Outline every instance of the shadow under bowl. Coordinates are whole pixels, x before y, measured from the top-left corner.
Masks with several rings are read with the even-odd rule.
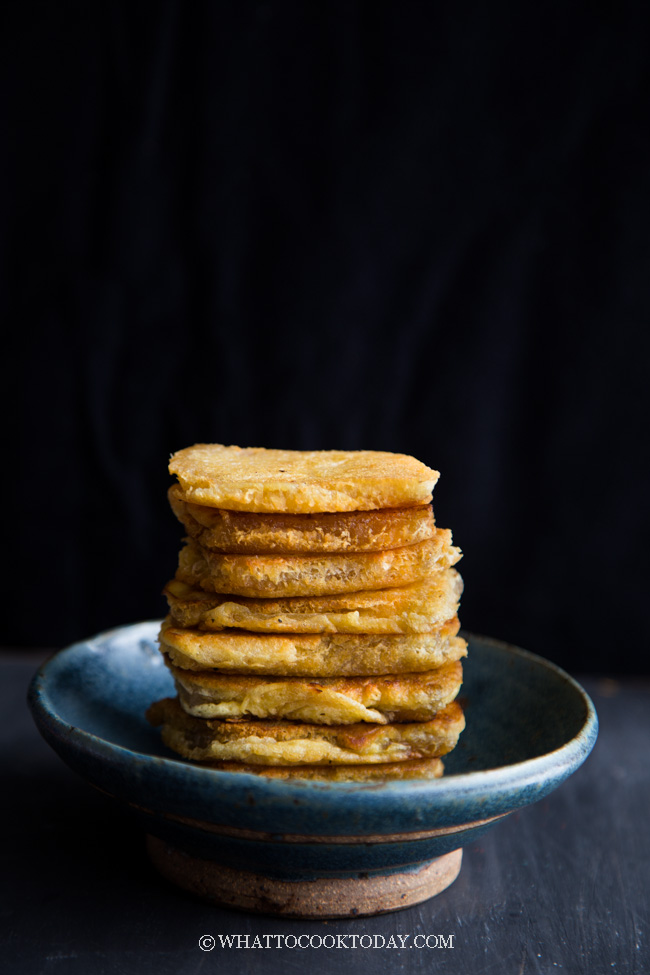
[[[466,634],[469,644],[460,699],[468,722],[457,747],[446,759],[443,779],[364,783],[277,780],[208,768],[186,762],[167,749],[143,715],[151,702],[174,694],[174,684],[157,648],[158,621],[119,628],[61,650],[40,667],[29,689],[29,704],[40,732],[63,760],[94,786],[129,807],[147,830],[149,855],[162,874],[188,890],[230,907],[296,917],[333,917],[375,914],[419,903],[450,885],[460,870],[462,848],[508,814],[547,795],[582,764],[595,743],[598,725],[593,704],[581,686],[546,659],[492,639]]]

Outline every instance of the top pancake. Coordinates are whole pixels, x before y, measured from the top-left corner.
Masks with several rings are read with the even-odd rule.
[[[314,513],[355,511],[428,504],[439,474],[410,456],[378,451],[298,451],[228,446],[217,444],[197,444],[174,453],[168,471],[177,475],[184,501],[231,510],[258,512]]]

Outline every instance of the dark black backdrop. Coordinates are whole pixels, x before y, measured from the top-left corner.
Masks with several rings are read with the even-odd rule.
[[[370,448],[410,452],[443,473],[433,498],[436,515],[464,550],[464,625],[524,645],[576,671],[645,672],[648,644],[647,331],[650,314],[648,226],[650,214],[649,50],[645,4],[353,2],[131,2],[119,3],[28,3],[2,6],[3,177],[3,516],[7,541],[3,563],[2,643],[50,646],[164,612],[159,590],[173,571],[181,532],[166,504],[168,454],[195,441],[304,448]]]

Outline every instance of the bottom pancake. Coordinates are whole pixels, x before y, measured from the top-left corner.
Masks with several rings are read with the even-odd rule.
[[[465,724],[463,713],[457,702],[453,702],[429,721],[386,725],[362,723],[329,726],[286,721],[227,721],[199,718],[186,714],[177,699],[167,698],[153,704],[147,712],[147,718],[153,725],[161,725],[162,742],[185,758],[197,761],[216,760],[265,765],[331,765],[390,763],[413,759],[440,757],[453,749]]]
[[[320,766],[316,765],[272,766],[255,765],[232,762],[210,762],[205,764],[212,768],[224,771],[253,774],[278,780],[299,779],[348,782],[374,782],[386,780],[430,779],[442,777],[444,770],[442,759],[435,758],[369,765],[336,765]]]

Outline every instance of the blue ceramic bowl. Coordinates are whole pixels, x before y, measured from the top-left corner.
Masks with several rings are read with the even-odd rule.
[[[443,779],[362,784],[307,781],[281,781],[201,767],[179,759],[162,744],[158,733],[143,716],[151,702],[174,693],[173,681],[157,649],[158,622],[148,622],[113,630],[58,652],[41,667],[30,684],[29,702],[40,732],[64,761],[93,785],[131,808],[150,834],[150,852],[157,867],[174,881],[216,900],[248,909],[303,916],[335,916],[395,909],[428,897],[452,881],[460,869],[460,848],[509,813],[548,794],[582,764],[596,741],[598,720],[592,703],[582,688],[563,671],[542,658],[491,639],[470,635],[461,698],[468,723],[457,747],[446,759]]]

